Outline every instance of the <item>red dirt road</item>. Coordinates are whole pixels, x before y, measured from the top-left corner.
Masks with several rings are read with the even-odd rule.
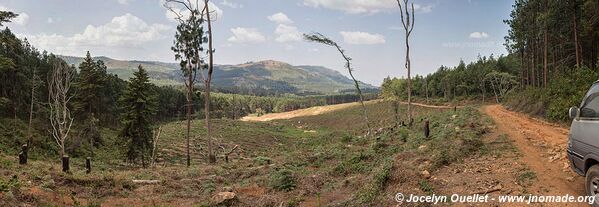
[[[558,126],[531,118],[525,115],[515,112],[510,111],[499,105],[489,105],[482,107],[482,111],[492,118],[497,127],[497,132],[504,133],[509,136],[522,154],[521,161],[525,162],[536,174],[538,180],[532,188],[538,189],[536,193],[544,195],[585,195],[584,188],[584,178],[577,175],[570,169],[566,154],[568,130]]]

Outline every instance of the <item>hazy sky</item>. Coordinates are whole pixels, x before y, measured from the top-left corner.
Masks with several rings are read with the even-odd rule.
[[[346,73],[343,67],[344,63],[337,51],[331,48],[306,42],[301,39],[301,33],[316,31],[324,34],[339,42],[354,60],[357,79],[377,85],[387,76],[405,76],[405,42],[396,0],[212,0],[219,15],[214,25],[215,64],[233,64],[270,59],[278,60],[297,65],[321,65]],[[152,60],[174,62],[174,56],[171,50],[176,24],[163,6],[161,0],[0,0],[0,10],[8,9],[22,15],[7,26],[21,37],[27,37],[33,45],[42,50],[64,55],[83,56],[88,49],[94,56],[104,56],[124,60]],[[513,1],[507,0],[415,0],[416,22],[411,41],[412,67],[415,74],[426,74],[434,71],[441,65],[455,66],[461,58],[465,61],[475,60],[478,55],[505,54],[503,40],[508,28],[503,22],[509,15]]]

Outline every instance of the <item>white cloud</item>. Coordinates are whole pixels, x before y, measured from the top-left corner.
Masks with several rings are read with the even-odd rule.
[[[250,28],[236,27],[237,28],[232,28],[231,31],[234,35],[227,39],[229,42],[240,43],[257,43],[266,41],[266,37],[259,32],[259,31],[254,28]]]
[[[339,33],[343,36],[345,42],[349,44],[361,45],[365,45],[382,44],[386,42],[384,36],[379,34],[372,34],[365,32],[343,32],[345,31]]]
[[[474,33],[470,33],[469,37],[473,39],[484,39],[489,37],[489,35],[487,33],[483,32],[472,32]]]
[[[113,48],[117,50],[124,48],[139,48],[146,43],[164,38],[163,32],[169,29],[168,26],[160,24],[148,24],[139,18],[128,13],[124,15],[115,17],[108,23],[99,26],[89,25],[80,33],[77,33],[71,36],[67,36],[56,34],[46,35],[48,34],[25,35],[32,43],[38,47],[55,53],[67,55],[79,55],[88,50],[95,48]]]
[[[133,0],[117,0],[119,4],[126,5],[127,5]]]
[[[414,4],[414,10],[417,12],[425,13],[429,13],[433,10],[431,9],[435,6],[432,4],[428,4],[424,5],[418,4]]]
[[[48,19],[47,17],[47,23],[51,24],[55,22],[54,21],[53,18],[49,17]]]
[[[278,13],[277,13],[267,17],[270,21],[280,24],[291,24],[294,22],[290,19],[289,19],[287,15],[281,12],[280,12]]]
[[[18,25],[25,25],[27,24],[29,19],[29,15],[27,13],[23,12],[22,13],[18,13],[20,14],[11,22],[13,22]]]
[[[392,0],[304,0],[304,5],[317,8],[324,8],[336,10],[340,10],[348,13],[355,14],[372,14],[384,11],[395,11],[400,12],[396,1]],[[432,11],[433,6],[432,4],[422,5],[418,4],[414,4],[414,10],[417,12],[427,13]]]
[[[276,29],[275,33],[277,36],[275,40],[278,42],[284,42],[301,41],[302,39],[302,35],[295,26],[291,26],[283,24],[279,24]]]
[[[211,1],[208,4],[210,8],[211,18],[212,22],[217,20],[223,16],[223,10],[221,9],[215,4]],[[189,17],[190,13],[186,8],[182,7],[178,4],[168,4],[176,7],[172,8],[178,13],[182,14],[184,18],[185,18]],[[166,11],[165,15],[167,19],[173,22],[179,22],[175,19],[178,17],[174,13],[167,9],[165,9]],[[195,3],[197,1],[190,1],[194,4],[193,6],[201,9],[205,7],[204,6],[203,2],[200,2],[199,8]],[[164,0],[160,0],[161,4],[161,6],[164,5]]]
[[[397,5],[394,4],[395,1],[389,0],[304,0],[304,5],[319,8],[325,8],[344,11],[348,13],[356,14],[365,13],[376,13],[384,10],[394,9]]]
[[[227,1],[229,0],[223,0],[221,3],[222,5],[235,9],[239,8],[243,8],[243,5],[238,3]]]

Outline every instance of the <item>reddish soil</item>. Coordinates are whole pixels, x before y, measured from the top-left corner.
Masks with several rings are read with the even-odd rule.
[[[584,195],[584,178],[575,174],[570,168],[566,155],[567,140],[568,130],[555,125],[531,118],[525,115],[507,110],[499,105],[490,105],[482,108],[482,111],[492,118],[496,124],[498,131],[506,134],[513,140],[515,145],[522,154],[520,159],[535,172],[538,180],[537,184],[539,193],[546,195]]]

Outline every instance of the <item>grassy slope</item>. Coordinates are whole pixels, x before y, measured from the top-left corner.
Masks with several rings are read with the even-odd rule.
[[[216,141],[228,151],[234,145],[240,145],[240,150],[232,154],[230,163],[225,163],[221,158],[218,165],[207,165],[201,152],[205,151],[203,121],[194,121],[193,133],[196,137],[193,143],[194,164],[191,168],[184,167],[184,147],[183,143],[184,123],[176,121],[165,126],[159,144],[158,167],[151,169],[140,169],[121,163],[121,154],[112,144],[98,152],[94,161],[94,172],[89,175],[84,174],[83,160],[74,158],[72,174],[60,174],[58,158],[39,159],[26,166],[17,166],[15,157],[0,153],[0,162],[4,167],[0,168],[0,205],[5,205],[14,201],[39,205],[71,205],[77,202],[82,204],[169,205],[209,205],[211,196],[227,187],[232,188],[239,198],[233,204],[239,206],[270,206],[284,203],[293,206],[301,203],[309,205],[328,204],[348,205],[358,203],[375,205],[390,201],[385,190],[389,180],[398,172],[417,174],[419,169],[412,166],[401,166],[399,160],[428,160],[426,168],[432,172],[441,166],[461,160],[467,156],[475,154],[485,146],[480,139],[487,123],[474,108],[460,109],[456,112],[416,107],[416,123],[412,130],[407,129],[389,130],[393,116],[388,103],[382,102],[368,105],[368,111],[376,129],[387,128],[374,138],[365,138],[360,108],[355,107],[326,114],[265,123],[253,123],[230,120],[215,120]],[[421,130],[422,120],[425,116],[431,120],[432,137],[424,140]],[[159,179],[164,183],[160,185],[134,185],[131,179]],[[420,182],[411,187],[425,189]],[[113,141],[115,135],[109,135]]]

